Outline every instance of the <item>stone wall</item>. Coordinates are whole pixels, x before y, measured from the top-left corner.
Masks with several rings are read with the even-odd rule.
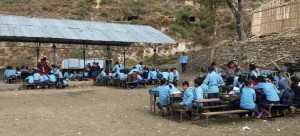
[[[287,55],[291,55],[290,56],[281,60],[277,62],[280,65],[289,62],[294,62],[300,59],[300,35],[295,37],[258,38],[254,40],[250,40],[242,42],[233,43],[226,43],[215,47],[213,60],[220,64],[224,64],[231,60],[236,59],[244,67],[251,62],[261,67],[262,67],[266,64],[271,62],[271,60],[275,60],[283,57]],[[189,60],[192,65],[191,69],[196,69],[198,70],[203,69],[207,69],[211,59],[211,51],[213,47],[209,47],[203,49],[199,51],[190,53],[190,58]]]

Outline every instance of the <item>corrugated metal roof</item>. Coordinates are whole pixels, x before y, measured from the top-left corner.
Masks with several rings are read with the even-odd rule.
[[[159,31],[150,26],[142,25],[133,25],[123,24],[109,23],[89,21],[69,20],[61,19],[35,18],[24,17],[18,16],[0,15],[0,41],[30,42],[49,43],[81,44],[100,45],[120,45],[118,46],[127,45],[133,43],[165,44],[176,44],[176,41]]]

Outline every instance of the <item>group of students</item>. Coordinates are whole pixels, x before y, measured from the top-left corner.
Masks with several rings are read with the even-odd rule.
[[[130,78],[132,81],[137,83],[136,87],[137,87],[139,83],[143,83],[148,82],[156,84],[160,78],[161,79],[164,78],[168,80],[168,82],[175,83],[178,81],[179,81],[179,72],[175,69],[177,68],[167,69],[166,69],[163,71],[158,70],[160,69],[150,68],[146,66],[141,62],[134,66],[127,72],[125,71],[127,71],[124,66],[117,61],[116,61],[114,66],[111,72],[113,72],[112,73],[108,75],[106,74],[105,69],[101,69],[101,71],[97,78],[99,80],[104,79],[107,81],[113,80],[112,79],[112,77],[120,79],[121,81],[125,81]]]
[[[54,65],[53,65],[51,70],[47,73],[40,73],[39,70],[34,70],[29,76],[25,78],[25,81],[30,85],[34,85],[41,88],[45,88],[47,86],[51,83],[53,83],[57,85],[57,87],[59,87],[63,88],[68,87],[68,81],[70,81],[66,78],[64,78],[60,69]]]
[[[194,80],[194,86],[190,88],[188,80],[182,83],[182,88],[181,95],[183,98],[181,102],[172,104],[172,108],[177,109],[184,109],[188,110],[196,106],[204,106],[201,104],[196,105],[192,100],[198,100],[215,98],[219,98],[220,88],[229,88],[234,91],[229,92],[233,97],[235,99],[234,103],[240,108],[249,110],[253,112],[253,117],[259,118],[263,115],[268,116],[272,115],[266,109],[265,104],[284,104],[290,106],[291,113],[293,108],[292,105],[300,102],[300,96],[298,84],[299,80],[295,77],[291,78],[292,81],[290,86],[288,79],[284,78],[282,71],[278,71],[278,77],[274,78],[274,77],[270,75],[266,77],[259,75],[257,70],[254,64],[249,64],[249,72],[247,76],[239,75],[239,71],[237,67],[229,67],[230,70],[228,70],[226,84],[224,83],[223,79],[219,73],[219,69],[214,61],[210,67],[207,75],[203,77],[199,77]],[[160,85],[156,88],[156,92],[159,97],[158,107],[163,111],[163,107],[166,107],[169,112],[170,110],[170,103],[169,96],[172,96],[172,87],[168,83],[167,79],[163,78]],[[214,106],[219,103],[209,103],[210,106]],[[230,62],[229,66],[236,65]],[[227,83],[228,80],[231,83]]]
[[[83,71],[79,71],[79,73],[76,72],[78,71],[75,71],[72,73],[68,71],[65,71],[63,75],[64,78],[69,80],[71,81],[75,81],[75,80],[79,81],[83,81],[84,78],[91,78],[89,75],[89,71],[87,70]]]

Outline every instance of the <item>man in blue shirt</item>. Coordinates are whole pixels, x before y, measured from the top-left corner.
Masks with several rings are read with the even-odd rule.
[[[186,56],[184,52],[183,52],[180,58],[180,62],[182,66],[182,71],[184,74],[186,70],[188,57]]]
[[[166,114],[163,109],[163,107],[166,107],[168,112],[170,111],[170,107],[169,106],[170,102],[169,99],[170,89],[168,85],[167,86],[167,81],[164,79],[161,80],[161,85],[156,88],[156,93],[158,94],[159,98],[159,102],[157,102],[157,105],[159,109],[160,109],[163,114],[163,115],[167,115]]]
[[[176,68],[173,68],[174,72],[174,76],[175,80],[174,82],[178,82],[179,80],[179,73]]]

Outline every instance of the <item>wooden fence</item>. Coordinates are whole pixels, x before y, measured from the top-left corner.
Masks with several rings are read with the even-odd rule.
[[[253,12],[253,14],[251,30],[252,35],[256,35],[267,34],[274,32],[278,32],[289,28],[300,28],[300,0],[275,0],[259,8]]]

